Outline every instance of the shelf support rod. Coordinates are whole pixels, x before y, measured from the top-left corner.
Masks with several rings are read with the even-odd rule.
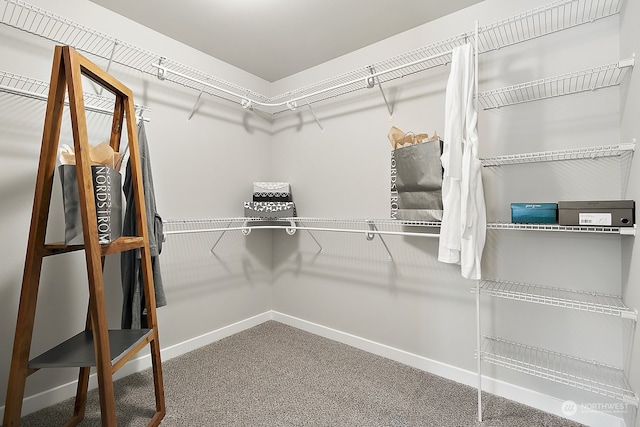
[[[482,395],[481,344],[481,330],[480,307],[480,280],[478,280],[476,284],[476,326],[477,370],[477,392],[478,414],[478,421],[482,422],[483,418],[482,409]],[[475,112],[477,115],[479,103],[479,74],[478,70],[479,42],[479,21],[475,19],[474,28],[474,92],[475,94],[474,105]]]
[[[215,249],[218,244],[221,240],[222,238],[228,230],[222,230],[221,234],[220,234],[212,246],[210,250],[210,253],[214,255],[215,255]],[[227,225],[227,229],[230,227],[231,223],[230,221]]]
[[[190,121],[195,113],[196,110],[203,93],[203,91],[200,91],[192,108],[189,114],[187,121]]]
[[[380,233],[377,233],[379,231],[377,227],[373,221],[369,220],[367,220],[368,225],[371,232],[366,233],[366,238],[368,241],[372,241],[375,237],[376,234],[377,234],[386,250],[389,256],[389,261],[393,262],[393,257],[388,246],[387,245],[383,237]]]
[[[320,252],[324,251],[322,246],[318,241],[316,237],[310,232],[312,231],[306,230],[307,232],[317,245],[319,248]]]
[[[322,125],[314,111],[307,99],[307,105],[314,119],[322,132],[324,132],[324,129]]]
[[[373,77],[375,71],[373,66],[370,66],[369,69],[372,76],[368,77],[367,80],[367,85],[369,88],[373,88],[376,84],[377,82],[377,86],[378,86],[384,101],[386,105],[389,112],[389,116],[392,117],[393,113],[393,109],[391,105],[389,103],[386,96],[378,77]]]
[[[113,45],[106,68],[106,72],[109,73],[110,68],[112,64],[114,55],[118,44],[118,40],[114,40]],[[98,95],[102,95],[104,89],[105,88],[101,86]]]

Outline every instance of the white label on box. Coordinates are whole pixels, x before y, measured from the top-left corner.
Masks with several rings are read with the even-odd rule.
[[[579,213],[579,225],[593,225],[610,226],[612,223],[612,217],[611,213]]]

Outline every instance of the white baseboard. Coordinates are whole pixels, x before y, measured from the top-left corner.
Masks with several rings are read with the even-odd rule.
[[[306,331],[413,367],[477,389],[478,384],[476,372],[463,369],[414,354],[363,338],[301,319],[274,311],[271,316],[274,320]],[[491,378],[483,376],[482,381],[483,391],[491,393],[535,408],[562,417],[567,417],[562,411],[563,400],[528,389]],[[598,427],[625,427],[625,422],[620,418],[606,413],[589,410],[579,411],[569,419],[589,426]]]
[[[224,338],[256,326],[269,320],[273,320],[357,348],[472,387],[477,387],[477,376],[475,372],[466,370],[334,329],[275,311],[268,311],[199,336],[161,350],[162,360],[166,361]],[[482,382],[484,391],[531,406],[543,411],[563,417],[562,408],[562,400],[527,389],[483,376]],[[74,396],[76,391],[77,380],[23,399],[22,413],[25,415],[55,404]],[[596,427],[625,427],[624,421],[619,417],[596,411],[578,411],[571,419],[586,425]],[[151,367],[151,357],[147,354],[131,361],[118,371],[113,379],[121,378]],[[90,377],[89,389],[97,388],[97,379],[95,374]],[[0,409],[0,419],[4,414],[4,405]]]
[[[263,313],[218,329],[175,345],[170,346],[161,350],[161,359],[165,361],[176,357],[224,338],[256,326],[272,318],[272,311]],[[76,395],[77,381],[73,381],[22,399],[22,416],[26,415],[56,404]],[[150,354],[146,354],[131,360],[120,369],[114,376],[114,380],[145,370],[152,366]],[[89,378],[89,390],[97,388],[97,376],[94,372]],[[4,417],[5,406],[1,406],[0,411],[0,420]]]

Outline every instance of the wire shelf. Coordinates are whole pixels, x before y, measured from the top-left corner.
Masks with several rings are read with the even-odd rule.
[[[526,231],[540,231],[563,232],[586,233],[615,234],[635,236],[636,226],[630,227],[596,226],[567,226],[555,224],[531,224],[509,223],[487,223],[487,230],[503,230]]]
[[[288,227],[293,223],[298,227],[310,227],[325,228],[329,231],[333,229],[350,229],[363,232],[371,230],[373,224],[382,232],[396,232],[410,234],[407,228],[437,228],[441,227],[441,222],[395,220],[391,219],[361,219],[327,218],[294,217],[290,218],[251,218],[239,217],[237,218],[186,219],[166,220],[165,225],[168,234],[177,234],[184,231],[189,232],[224,231],[235,227],[244,228],[266,228],[266,226],[275,224],[281,228]],[[503,223],[487,223],[488,230],[543,231],[635,235],[635,227],[574,226],[564,226],[556,224],[525,224]]]
[[[486,167],[540,162],[572,160],[591,159],[605,157],[617,157],[635,150],[635,142],[631,142],[633,143],[579,148],[539,152],[515,154],[483,158],[479,158],[485,168]]]
[[[122,41],[116,38],[97,31],[45,10],[20,0],[1,0],[0,5],[0,22],[11,27],[22,30],[54,42],[71,46],[77,50],[151,75],[158,75],[158,69],[152,65],[158,62],[196,80],[214,83],[224,89],[241,92],[256,98],[267,99],[264,96],[174,61],[164,58],[160,55]],[[164,75],[162,78],[177,84],[218,97],[237,102],[237,98],[231,97],[224,92],[206,87],[196,81],[174,75]]]
[[[545,305],[621,317],[637,321],[638,314],[636,310],[630,309],[624,305],[620,296],[551,287],[508,281],[482,279],[480,285],[480,292],[489,296]]]
[[[2,91],[12,93],[19,95],[30,96],[37,99],[46,98],[48,95],[49,84],[45,82],[29,78],[24,76],[3,71],[0,70],[0,87]]]
[[[405,221],[389,219],[352,219],[296,217],[290,218],[239,218],[222,218],[187,220],[166,220],[165,225],[165,235],[178,234],[217,232],[240,230],[247,236],[253,229],[283,229],[292,235],[298,230],[362,233],[369,237],[375,234],[399,235],[425,237],[438,237],[438,235],[423,229],[440,228],[441,222],[417,221]],[[635,227],[568,226],[553,224],[524,224],[502,223],[488,223],[487,230],[545,231],[610,234],[635,235]]]
[[[471,41],[473,33],[463,33],[458,35],[388,59],[338,76],[334,77],[270,98],[270,102],[278,102],[306,95],[305,102],[314,103],[326,100],[364,89],[369,89],[376,86],[369,79],[373,73],[380,74],[375,79],[375,83],[384,83],[447,64],[451,62],[451,52],[455,47],[463,45]],[[288,110],[288,108],[278,108],[274,110],[274,115]],[[316,95],[306,96],[314,93]]]
[[[20,0],[0,0],[0,22],[4,24],[59,43],[69,45],[84,53],[93,55],[140,71],[200,92],[241,104],[246,108],[256,106],[251,100],[267,104],[280,103],[277,107],[258,107],[267,113],[276,114],[295,108],[296,104],[288,104],[288,100],[303,97],[305,103],[309,104],[337,97],[439,66],[450,62],[450,55],[445,54],[455,47],[471,41],[472,32],[467,32],[413,51],[295,90],[269,98],[256,92],[229,82],[94,30]],[[478,52],[482,53],[607,17],[620,12],[623,0],[598,0],[595,5],[593,0],[561,0],[497,22],[478,29]],[[438,58],[428,59],[439,54]]]
[[[484,109],[492,109],[511,105],[594,90],[619,85],[623,80],[634,63],[634,59],[627,59],[618,62],[588,69],[533,81],[494,90],[478,93],[478,100]]]
[[[595,3],[591,0],[561,0],[491,24],[478,28],[478,52],[483,53],[525,41],[614,15],[620,12],[623,0],[602,0]],[[324,90],[342,82],[357,79],[365,80],[372,71],[379,72],[439,53],[450,50],[457,46],[473,41],[473,32],[466,32],[451,38],[344,75],[326,80],[306,87],[271,98],[270,101],[288,98]],[[435,61],[431,61],[395,72],[380,78],[381,83],[389,81],[441,65],[445,65],[450,62],[450,54]],[[360,82],[352,86],[342,88],[337,91],[327,92],[322,95],[308,98],[309,103],[317,102],[368,87]],[[279,109],[276,113],[282,112],[287,109]]]
[[[0,92],[4,92],[39,100],[48,100],[49,83],[24,76],[0,70]],[[115,97],[98,95],[84,92],[83,95],[86,110],[107,114],[112,114],[115,103]],[[136,110],[148,111],[149,107],[135,105]]]
[[[361,233],[367,236],[377,234],[428,237],[437,237],[437,235],[430,232],[425,232],[425,229],[440,228],[440,222],[417,221],[405,221],[386,219],[348,219],[293,217],[291,218],[229,218],[185,220],[168,220],[164,222],[165,234],[181,234],[211,232],[224,232],[232,230],[240,230],[247,234],[253,229],[285,229],[290,234],[294,234],[296,230],[324,231]]]
[[[600,0],[596,2],[592,0],[562,0],[553,2],[509,18],[479,28],[479,52],[483,53],[529,40],[591,22],[617,14],[621,11],[624,0]]]
[[[617,367],[537,348],[493,337],[485,336],[482,344],[481,357],[483,361],[537,377],[609,397],[632,405],[637,408],[639,399],[632,389],[624,374],[623,370]]]

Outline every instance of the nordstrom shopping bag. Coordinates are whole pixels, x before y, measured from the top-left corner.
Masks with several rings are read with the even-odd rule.
[[[122,192],[121,175],[117,170],[105,165],[91,165],[94,190],[94,196],[97,218],[98,239],[100,244],[110,243],[122,235]],[[65,244],[80,244],[84,241],[76,170],[76,166],[71,164],[63,164],[58,167],[58,171],[62,185],[65,225]]]
[[[392,151],[391,160],[391,217],[395,219],[408,220],[435,221],[441,221],[443,214],[442,189],[442,181],[443,171],[440,158],[442,152],[443,142],[436,136],[428,141],[407,144]]]

